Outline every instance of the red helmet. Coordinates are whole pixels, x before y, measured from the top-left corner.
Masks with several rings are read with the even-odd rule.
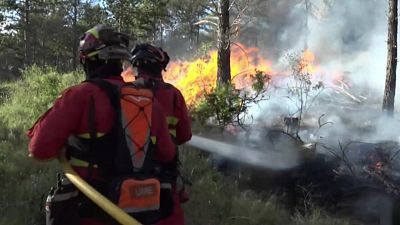
[[[161,48],[148,44],[138,44],[140,45],[136,45],[134,49],[132,49],[131,53],[132,55],[131,62],[133,66],[139,66],[142,64],[155,64],[160,65],[161,69],[165,69],[170,59],[167,53]]]
[[[79,49],[81,62],[84,62],[86,60],[94,60],[98,59],[102,60],[121,59],[129,59],[130,57],[128,48],[129,44],[129,36],[125,34],[116,31],[112,28],[105,25],[97,25],[86,32],[81,38]]]

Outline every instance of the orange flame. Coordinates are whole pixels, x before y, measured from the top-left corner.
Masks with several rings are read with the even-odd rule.
[[[168,82],[174,84],[177,88],[181,90],[183,95],[189,105],[194,105],[202,97],[204,93],[210,92],[216,86],[217,72],[217,51],[214,50],[209,53],[207,57],[196,59],[192,61],[182,61],[172,62],[164,75],[164,79]],[[272,75],[271,63],[260,55],[259,49],[255,48],[247,48],[242,45],[232,46],[231,53],[231,67],[232,81],[237,89],[242,89],[251,85],[251,75],[255,74],[256,71],[262,71],[267,74]]]
[[[217,50],[209,51],[207,56],[189,61],[174,61],[169,64],[167,71],[163,74],[164,80],[176,86],[181,91],[189,106],[195,106],[204,95],[205,93],[209,93],[216,86],[217,74]],[[258,48],[252,47],[246,47],[240,44],[231,46],[231,71],[232,81],[236,88],[243,89],[251,87],[252,81],[252,77],[258,70],[270,76],[275,76],[277,73],[272,70],[270,61],[262,57]],[[300,72],[311,74],[313,81],[321,81],[331,83],[343,82],[342,74],[337,71],[325,71],[322,67],[315,65],[316,61],[314,53],[308,49],[303,51],[299,59],[300,67]],[[131,67],[125,68],[122,75],[125,81],[134,81],[134,73]],[[284,76],[291,74],[287,71],[281,71],[278,73]]]
[[[125,83],[126,82],[133,82],[135,79],[135,75],[132,67],[130,66],[125,68],[124,69],[121,75]]]
[[[310,74],[314,74],[320,69],[314,65],[315,60],[315,56],[313,52],[312,53],[309,49],[305,49],[307,50],[304,50],[301,56],[300,61],[301,72]]]

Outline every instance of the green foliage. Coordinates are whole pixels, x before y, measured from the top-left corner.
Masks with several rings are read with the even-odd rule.
[[[316,82],[312,79],[312,70],[308,67],[312,66],[312,61],[310,61],[298,54],[289,54],[287,57],[292,74],[291,81],[288,85],[288,94],[287,98],[293,102],[296,107],[296,111],[290,114],[298,116],[300,123],[302,123],[302,120],[307,111],[315,102],[324,89],[324,85],[322,81]],[[303,55],[307,53],[304,51]]]
[[[14,143],[8,143],[8,147],[4,144],[0,144],[1,151],[1,155],[4,156],[0,161],[0,171],[3,176],[0,176],[1,185],[0,186],[0,224],[17,224],[21,225],[26,224],[40,224],[44,216],[43,208],[40,208],[48,191],[50,186],[54,184],[56,175],[57,164],[55,162],[49,163],[39,163],[32,159],[27,159],[26,145],[26,141],[24,146],[18,146]]]
[[[220,127],[224,127],[233,121],[235,117],[241,109],[240,108],[241,101],[240,100],[240,91],[236,90],[231,84],[222,84],[215,88],[211,93],[205,94],[205,100],[201,102],[197,107],[195,115],[198,115],[198,119],[201,121],[205,121],[209,118],[214,117]]]
[[[78,22],[78,25],[80,29],[79,34],[80,32],[80,34],[84,32],[89,28],[101,23],[104,24],[108,24],[112,23],[110,22],[108,17],[107,10],[103,8],[99,5],[87,4],[83,4],[81,10],[82,15]]]
[[[42,69],[36,66],[35,66],[23,71],[22,79],[14,83],[9,85],[11,90],[10,99],[0,108],[0,112],[7,126],[12,129],[18,129],[25,130],[29,128],[37,118],[49,108],[50,108],[54,99],[59,95],[61,91],[67,87],[78,83],[81,78],[79,73],[61,74],[52,68]]]
[[[0,224],[11,224],[22,225],[29,224],[38,225],[43,223],[43,211],[39,208],[43,201],[43,196],[54,182],[57,169],[57,162],[49,163],[41,163],[29,158],[27,149],[28,141],[25,135],[26,131],[42,113],[46,111],[63,88],[78,83],[80,79],[79,73],[61,74],[52,69],[41,69],[35,66],[23,71],[22,80],[0,85],[0,112],[2,116],[0,119]]]
[[[263,72],[261,71],[256,71],[254,75],[252,76],[253,80],[252,86],[251,86],[255,93],[262,93],[267,90],[266,89],[265,83],[270,81],[270,77]]]
[[[261,71],[256,71],[254,75],[252,75],[252,90],[239,89],[235,88],[234,84],[230,83],[226,84],[220,84],[209,93],[204,93],[204,100],[200,101],[193,113],[194,118],[204,124],[207,120],[214,120],[217,125],[222,128],[230,124],[244,127],[246,124],[246,114],[250,106],[266,99],[264,95],[268,89],[269,76]]]
[[[21,70],[35,64],[43,68],[51,66],[62,72],[73,71],[77,69],[77,59],[79,40],[84,31],[97,24],[108,24],[131,36],[132,41],[139,42],[150,42],[161,46],[169,51],[192,55],[203,40],[213,39],[208,31],[209,26],[201,26],[196,23],[210,13],[210,1],[204,0],[192,0],[188,1],[172,0],[144,0],[140,1],[120,0],[104,0],[100,1],[84,0],[79,1],[73,0],[54,1],[32,0],[26,1],[0,0],[0,80],[9,80],[19,78]]]
[[[209,41],[206,35],[201,34],[207,34],[207,29],[214,28],[210,26],[202,26],[197,23],[210,13],[209,7],[211,7],[211,2],[207,0],[191,0],[187,5],[180,0],[169,0],[169,7],[175,12],[171,15],[173,18],[173,22],[178,26],[172,31],[170,39],[174,42],[179,41],[177,42],[182,43],[182,40],[187,40],[186,50],[192,57],[194,52],[198,57],[204,56],[204,54],[196,54],[199,49],[203,49],[199,51],[204,51],[204,46],[207,45],[215,46],[215,40],[210,39]]]
[[[210,50],[214,47],[214,43],[212,42],[203,42],[205,43],[201,43],[201,44],[197,50],[194,56],[194,58],[202,58],[209,55]]]
[[[1,29],[0,32],[0,61],[1,59],[0,68],[0,81],[5,80],[9,80],[18,75],[19,74],[19,70],[18,69],[22,64],[23,60],[23,56],[21,53],[22,49],[20,45],[16,44],[17,41],[13,35],[4,33],[1,33]]]

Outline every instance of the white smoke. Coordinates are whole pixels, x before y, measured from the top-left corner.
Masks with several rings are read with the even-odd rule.
[[[303,121],[310,126],[318,126],[317,119],[320,115],[325,114],[324,120],[334,123],[321,129],[323,137],[335,140],[352,138],[375,141],[382,140],[399,140],[396,130],[399,121],[383,117],[381,111],[386,72],[387,30],[387,1],[373,0],[329,1],[332,5],[326,4],[327,0],[310,0],[312,6],[307,15],[303,1],[296,1],[284,0],[271,2],[269,12],[275,12],[265,20],[268,25],[261,37],[266,37],[262,49],[272,49],[267,46],[279,46],[279,49],[274,49],[273,53],[276,58],[274,66],[283,71],[289,67],[285,55],[289,52],[299,52],[307,46],[315,54],[316,62],[321,68],[322,74],[315,74],[315,76],[328,77],[336,73],[342,74],[349,87],[346,91],[358,98],[359,102],[332,88],[327,88],[314,106],[307,111],[308,118]],[[261,110],[257,107],[252,108],[251,114],[258,116],[259,122],[267,126],[273,125],[278,120],[295,112],[297,108],[287,97],[287,91],[284,82],[279,81],[282,89],[272,91],[270,100],[262,103]],[[399,93],[396,98],[396,110],[400,102]],[[368,128],[368,131],[361,131]]]
[[[310,28],[309,41],[308,41],[310,49],[316,53],[316,58],[323,64],[330,65],[332,69],[342,70],[342,72],[346,72],[353,83],[359,85],[366,85],[378,92],[383,93],[385,75],[386,59],[387,17],[386,19],[387,5],[387,1],[367,0],[354,0],[350,1],[336,1],[323,20],[317,20],[313,17],[309,19]]]
[[[336,71],[347,75],[348,79],[360,86],[366,86],[378,94],[383,95],[386,66],[387,12],[387,1],[377,0],[309,0],[310,4],[307,11],[305,6],[306,0],[271,0],[258,4],[261,12],[255,13],[258,17],[248,26],[258,28],[257,43],[266,57],[275,61],[274,66],[280,69],[287,67],[286,53],[299,52],[306,47],[316,54],[316,62],[328,71]],[[244,32],[242,40],[254,39],[253,34],[248,34]]]
[[[257,40],[265,56],[270,59],[274,59],[274,70],[287,71],[288,66],[286,54],[292,52],[301,52],[306,47],[315,53],[316,63],[322,67],[322,72],[327,74],[314,74],[318,76],[330,76],[338,72],[343,75],[348,86],[342,90],[328,87],[318,99],[312,107],[307,110],[299,136],[306,142],[318,142],[317,151],[332,156],[330,152],[319,146],[328,146],[332,150],[336,149],[340,154],[340,146],[352,142],[378,143],[384,141],[391,141],[400,142],[399,121],[398,110],[395,111],[396,118],[389,118],[383,115],[381,108],[386,74],[387,46],[387,1],[377,0],[311,0],[313,7],[313,15],[309,15],[306,29],[304,1],[298,0],[272,0],[266,12],[268,16],[263,20],[258,22],[257,26],[264,28]],[[270,145],[264,143],[269,142],[267,132],[275,127],[283,124],[283,117],[292,115],[298,108],[288,97],[286,79],[276,76],[273,81],[277,84],[278,88],[270,90],[270,99],[257,106],[251,108],[249,114],[258,118],[254,123],[251,130],[244,135],[239,136],[242,142],[250,140],[254,145],[263,146],[265,151],[271,151]],[[391,208],[389,199],[374,194],[372,198],[359,198],[360,202],[355,204],[355,208],[363,212],[363,217],[367,213],[375,216],[376,212],[370,212],[366,207],[376,207],[382,205],[379,209],[386,217],[390,217]],[[368,154],[368,151],[376,151],[376,144],[358,144],[351,146],[346,154],[351,154],[350,163],[355,164]],[[292,151],[294,155],[298,154],[301,147],[291,146],[275,149],[290,152],[288,148],[293,147]],[[399,109],[400,94],[397,93],[395,108]],[[392,149],[385,149],[395,155],[398,150],[397,146]],[[399,168],[399,159],[393,161],[394,167]],[[331,7],[325,7],[324,2],[332,2]],[[330,122],[321,127],[318,125]],[[281,142],[288,142],[287,138]],[[253,135],[257,138],[248,138]],[[386,202],[387,206],[381,203]]]
[[[359,141],[371,142],[388,141],[399,141],[400,137],[397,131],[400,123],[397,119],[386,118],[381,111],[386,71],[387,31],[387,2],[379,0],[308,0],[312,3],[307,14],[304,4],[306,0],[271,0],[267,1],[259,1],[257,16],[241,34],[239,39],[246,44],[256,43],[264,57],[272,60],[273,70],[287,73],[289,66],[287,53],[301,53],[306,47],[315,54],[315,64],[320,66],[319,74],[313,74],[314,77],[325,77],[328,85],[313,106],[306,111],[303,123],[305,129],[300,132],[301,138],[307,142],[321,142],[332,147],[338,147],[338,142]],[[273,82],[276,87],[270,90],[270,98],[259,105],[251,108],[249,112],[249,117],[258,118],[253,122],[254,128],[250,133],[259,137],[249,142],[263,142],[266,137],[259,130],[265,128],[269,129],[283,124],[283,117],[295,115],[299,108],[288,98],[287,79],[283,76],[275,76]],[[340,90],[329,85],[329,78],[337,74],[341,74],[348,85]],[[320,128],[318,121],[322,114],[321,123],[331,122]],[[240,137],[240,141],[248,141],[247,134]],[[246,30],[257,29],[257,33],[245,32]],[[397,97],[396,109],[399,104],[400,97]]]

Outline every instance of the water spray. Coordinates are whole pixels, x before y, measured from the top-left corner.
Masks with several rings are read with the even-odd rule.
[[[241,163],[266,169],[279,170],[288,169],[299,165],[299,154],[294,151],[288,152],[272,150],[268,149],[254,149],[254,148],[238,146],[219,141],[214,140],[194,135],[190,141],[187,144],[191,146],[210,153],[216,154]]]

